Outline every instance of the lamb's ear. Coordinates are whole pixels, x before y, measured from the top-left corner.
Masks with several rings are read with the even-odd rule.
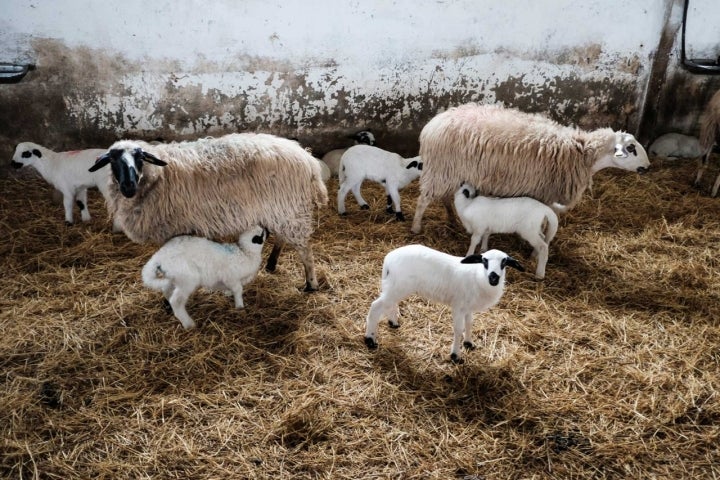
[[[461,263],[466,264],[484,263],[484,259],[481,255],[475,254],[473,254],[466,257],[461,260]]]
[[[105,166],[109,163],[111,162],[112,158],[109,154],[110,153],[106,153],[97,158],[93,166],[89,168],[88,172],[94,172]]]
[[[166,166],[168,162],[161,160],[155,156],[143,150],[142,152],[143,160],[149,163],[159,166]]]
[[[416,161],[411,161],[406,167],[406,169],[416,168],[420,169],[420,167],[418,167],[418,162]]]
[[[526,271],[525,270],[519,262],[512,257],[508,256],[503,261],[504,265],[507,266],[514,268],[522,272]]]
[[[421,171],[423,170],[423,162],[419,162],[418,165],[418,170]]]

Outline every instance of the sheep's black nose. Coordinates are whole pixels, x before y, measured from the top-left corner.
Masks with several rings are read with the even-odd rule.
[[[497,273],[493,272],[491,272],[488,277],[489,282],[491,286],[494,286],[498,285],[500,277]]]
[[[127,198],[132,198],[136,193],[136,185],[132,183],[122,183],[120,186],[120,190],[123,195]]]
[[[11,160],[11,166],[16,169],[18,169],[24,166],[24,164],[19,162],[17,162],[13,160],[12,162]]]
[[[644,174],[648,172],[649,170],[649,168],[648,167],[644,167],[640,166],[642,167],[638,167],[636,171],[640,174]]]

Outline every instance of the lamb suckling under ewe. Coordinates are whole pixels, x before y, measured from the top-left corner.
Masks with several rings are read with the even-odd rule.
[[[153,145],[140,141],[125,140],[114,143],[90,170],[97,170],[110,163],[113,171],[108,206],[124,233],[134,242],[162,244],[174,236],[188,234],[214,239],[238,235],[254,225],[263,225],[277,237],[265,269],[273,271],[284,243],[289,243],[296,248],[305,270],[306,291],[317,290],[318,284],[309,240],[314,228],[313,211],[327,202],[327,189],[322,181],[319,163],[295,141],[267,134],[241,133],[194,141]]]
[[[434,117],[422,130],[420,136],[420,153],[425,167],[420,180],[420,190],[411,231],[419,234],[423,214],[432,200],[443,199],[449,218],[454,218],[452,211],[452,196],[463,181],[474,185],[482,195],[502,197],[531,197],[551,206],[556,203],[570,209],[577,203],[590,183],[594,173],[609,166],[645,173],[650,164],[643,146],[630,134],[608,128],[588,131],[563,126],[539,114],[529,114],[496,105],[467,104],[446,111]]]
[[[401,210],[399,191],[421,175],[423,164],[420,157],[406,159],[395,153],[389,152],[376,147],[365,145],[356,145],[348,149],[342,157],[339,177],[340,183],[337,200],[339,214],[345,214],[345,199],[348,192],[352,192],[361,209],[369,209],[368,205],[361,195],[360,189],[363,181],[367,179],[380,183],[384,186],[387,197],[387,213],[395,213],[397,220],[404,221],[404,216]]]
[[[459,217],[466,230],[471,236],[471,241],[466,255],[472,255],[480,242],[482,251],[487,251],[489,236],[494,233],[516,233],[533,246],[533,256],[537,261],[535,277],[543,280],[549,253],[549,245],[558,230],[558,216],[552,208],[530,197],[519,197],[503,198],[478,196],[474,187],[466,183],[455,193],[454,204]]]
[[[701,118],[700,133],[699,139],[703,154],[700,167],[697,173],[694,183],[696,187],[700,185],[700,180],[709,164],[710,156],[713,151],[713,147],[719,143],[720,137],[720,89],[712,97],[705,110]],[[720,172],[715,181],[711,191],[711,196],[715,198],[720,188]]]
[[[142,280],[148,288],[161,291],[176,317],[185,329],[195,328],[196,324],[186,310],[186,303],[191,294],[200,287],[210,290],[230,290],[234,296],[235,308],[243,308],[243,287],[251,282],[256,276],[261,264],[261,250],[267,234],[263,227],[255,227],[241,234],[237,244],[225,244],[217,243],[201,237],[185,236],[174,237],[170,240],[154,254],[142,269]]]
[[[504,291],[506,267],[512,267],[524,272],[523,267],[513,258],[500,250],[490,250],[480,255],[471,255],[464,258],[454,256],[420,245],[408,245],[393,250],[386,255],[383,264],[380,296],[373,302],[367,315],[364,342],[369,349],[377,348],[377,327],[382,315],[388,316],[390,328],[399,328],[398,316],[399,312],[398,305],[404,299],[412,295],[417,295],[448,305],[452,308],[453,326],[453,340],[450,359],[455,363],[462,363],[461,345],[470,350],[475,348],[472,338],[473,312],[484,312],[498,303]]]
[[[28,165],[35,168],[45,180],[62,193],[66,224],[70,225],[74,221],[73,208],[76,204],[80,210],[82,222],[88,222],[91,218],[87,201],[87,189],[96,187],[107,201],[109,196],[108,171],[89,173],[88,168],[92,166],[97,158],[107,151],[100,149],[91,149],[71,151],[57,152],[32,142],[24,142],[17,145],[11,162],[11,166],[18,169]]]
[[[347,150],[347,148],[342,148],[329,151],[323,155],[322,160],[328,167],[332,175],[337,177],[339,174],[341,157]],[[373,133],[367,130],[357,132],[353,135],[349,135],[348,138],[353,139],[356,145],[363,144],[373,146],[375,145],[375,137]]]

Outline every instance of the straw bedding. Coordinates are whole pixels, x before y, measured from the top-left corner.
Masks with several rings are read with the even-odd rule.
[[[120,234],[111,234],[100,196],[91,194],[92,223],[67,227],[43,180],[13,176],[1,179],[0,292],[0,476],[11,478],[307,478],[498,479],[521,478],[714,478],[720,476],[720,259],[720,202],[689,187],[696,165],[655,162],[649,175],[604,171],[596,176],[594,189],[564,218],[551,249],[545,281],[534,281],[529,246],[511,235],[494,235],[490,246],[508,251],[530,268],[525,274],[510,270],[504,299],[487,314],[476,315],[474,333],[478,349],[467,354],[464,366],[450,364],[451,322],[449,308],[414,298],[401,303],[401,328],[395,331],[381,325],[378,350],[370,353],[363,344],[363,320],[378,291],[381,261],[389,249],[417,242],[461,256],[470,236],[446,225],[443,206],[434,204],[427,212],[424,233],[411,236],[409,222],[397,223],[384,213],[385,198],[379,187],[364,186],[372,211],[360,211],[351,200],[347,217],[338,217],[332,205],[321,210],[313,243],[321,286],[319,293],[301,294],[303,272],[291,248],[284,252],[275,275],[262,271],[245,292],[245,311],[233,310],[231,297],[198,291],[187,305],[200,328],[189,332],[163,310],[158,293],[143,288],[139,272],[156,247],[133,244]],[[418,192],[416,184],[402,191],[403,210],[412,213]],[[337,180],[329,181],[331,200],[337,191]]]

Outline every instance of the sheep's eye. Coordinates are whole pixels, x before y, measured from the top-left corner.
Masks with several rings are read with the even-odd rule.
[[[637,153],[636,148],[634,144],[629,144],[627,147],[627,151],[634,154],[636,157],[637,155]]]
[[[21,155],[22,158],[30,158],[32,154],[31,153],[30,151],[23,151]]]
[[[483,258],[482,261],[483,264],[486,269],[488,268],[489,264],[488,260],[485,258]]]

